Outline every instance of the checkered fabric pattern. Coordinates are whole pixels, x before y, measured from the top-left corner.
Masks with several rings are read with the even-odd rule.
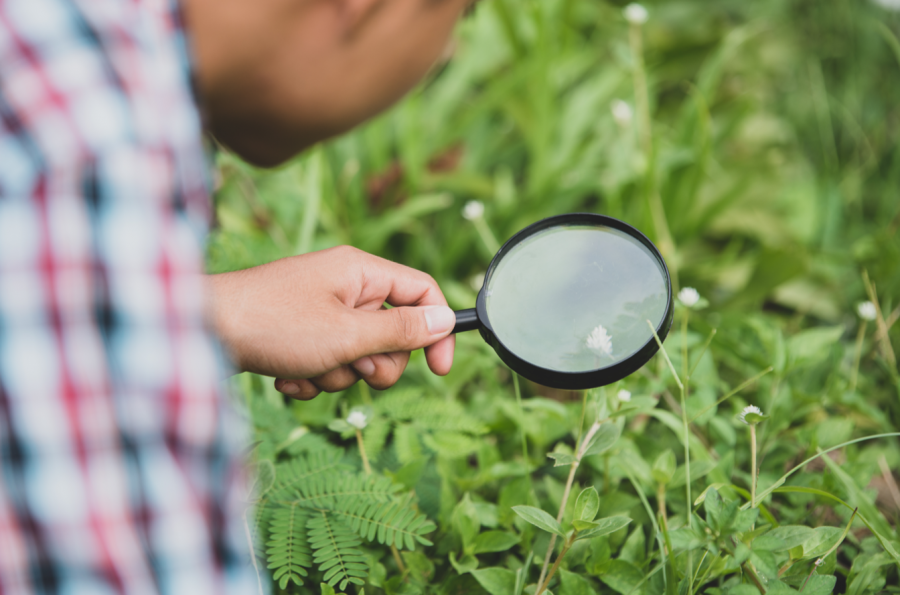
[[[199,117],[191,94],[189,65],[178,7],[169,0],[0,0],[0,594],[53,593],[72,595],[257,593],[257,578],[250,567],[237,493],[241,476],[236,455],[241,434],[218,391],[219,361],[202,317],[202,239],[207,229],[209,202]]]

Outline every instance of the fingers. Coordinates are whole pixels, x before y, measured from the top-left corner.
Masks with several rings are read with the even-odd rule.
[[[354,310],[351,318],[346,325],[346,337],[347,361],[355,361],[367,355],[411,351],[432,345],[449,335],[455,324],[455,314],[449,307],[442,305],[417,307],[398,307],[387,310],[370,311]]]
[[[304,379],[289,380],[281,379],[275,379],[275,386],[276,390],[294,399],[306,401],[314,398],[322,391],[313,384],[310,380]]]
[[[448,374],[452,366],[454,356],[455,342],[455,335],[450,335],[430,346],[425,348],[426,359],[432,372],[441,376]]]
[[[406,367],[410,356],[409,352],[393,352],[395,353],[379,354],[365,357],[353,363],[353,367],[364,381],[376,390],[384,390],[394,385],[399,379]]]

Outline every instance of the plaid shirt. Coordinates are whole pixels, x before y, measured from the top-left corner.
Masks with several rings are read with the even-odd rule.
[[[257,593],[239,513],[235,436],[240,436],[217,389],[220,361],[202,317],[202,243],[210,211],[199,115],[192,97],[185,41],[175,0],[0,0],[0,593],[131,594]]]

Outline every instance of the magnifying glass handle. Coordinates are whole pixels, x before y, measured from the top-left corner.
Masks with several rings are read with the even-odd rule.
[[[452,333],[456,333],[480,329],[481,325],[477,315],[476,309],[472,308],[473,309],[467,309],[455,311],[456,319],[456,323]]]

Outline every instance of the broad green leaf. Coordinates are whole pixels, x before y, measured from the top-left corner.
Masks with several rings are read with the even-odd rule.
[[[577,461],[577,459],[573,454],[555,452],[553,453],[548,453],[547,457],[554,459],[554,467],[564,466],[569,465]]]
[[[589,580],[578,573],[568,571],[564,569],[560,569],[560,573],[561,585],[558,591],[560,595],[594,595],[595,592]]]
[[[837,527],[824,526],[814,529],[810,538],[804,545],[804,558],[807,559],[817,558],[827,552],[841,537],[844,529]]]
[[[591,440],[584,452],[584,456],[600,454],[610,449],[620,437],[621,432],[617,425],[613,423],[603,423],[600,427]]]
[[[462,575],[472,571],[478,567],[479,563],[477,558],[473,555],[464,555],[457,561],[456,556],[454,552],[450,552],[448,557],[451,564],[458,574]]]
[[[503,531],[488,531],[478,535],[475,539],[473,545],[473,553],[477,554],[495,552],[505,551],[519,543],[520,538],[514,534]]]
[[[577,531],[581,531],[592,528],[597,526],[597,524],[589,521],[584,521],[577,519],[572,521],[573,526]]]
[[[574,518],[583,521],[592,521],[595,517],[599,509],[599,496],[595,488],[592,486],[581,491],[576,501],[575,506]]]
[[[542,510],[532,506],[522,505],[512,507],[514,512],[526,521],[546,531],[565,537],[565,535],[559,523],[551,516]]]
[[[467,492],[454,509],[451,519],[451,525],[463,543],[464,548],[469,548],[477,535],[480,527],[477,511]]]
[[[813,574],[803,589],[803,595],[830,595],[833,593],[836,583],[836,577],[833,576]]]
[[[512,595],[515,587],[515,573],[509,569],[496,567],[491,567],[472,571],[471,573],[486,591],[492,595]]]
[[[876,532],[888,538],[896,538],[896,533],[875,505],[871,502],[870,497],[863,492],[852,477],[848,474],[835,462],[829,457],[823,457],[823,460],[842,483],[847,491],[849,504],[859,507],[860,512],[873,527]]]
[[[630,518],[622,516],[613,516],[600,519],[594,521],[594,527],[583,531],[579,531],[577,538],[579,540],[597,537],[609,534],[619,530],[626,526],[631,522]]]
[[[796,525],[784,525],[771,530],[771,531],[755,539],[752,544],[753,550],[767,550],[776,552],[790,550],[798,546],[802,546],[813,535],[813,529],[809,527]]]
[[[620,560],[611,560],[601,565],[599,579],[614,590],[624,595],[641,593],[641,590],[634,590],[642,580],[644,575],[642,571],[631,563]]]
[[[665,485],[671,482],[677,466],[677,463],[674,452],[670,449],[666,449],[656,460],[653,465],[651,472],[653,478],[657,483]]]

